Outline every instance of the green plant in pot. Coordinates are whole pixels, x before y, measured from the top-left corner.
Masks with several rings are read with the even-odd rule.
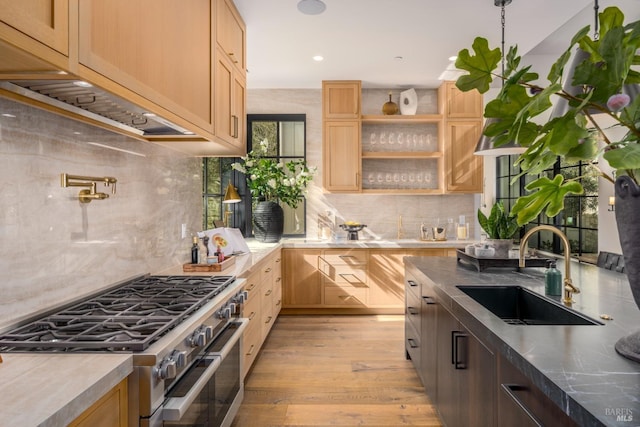
[[[278,242],[283,235],[284,223],[284,212],[279,203],[284,203],[295,210],[303,199],[308,185],[317,171],[316,167],[309,167],[305,160],[299,159],[289,161],[285,163],[279,162],[272,158],[266,157],[269,150],[269,142],[265,139],[259,143],[258,147],[241,158],[244,163],[233,163],[231,168],[246,175],[247,185],[252,195],[253,209],[253,229],[255,238],[260,241],[269,243]]]
[[[478,221],[481,227],[487,235],[487,243],[495,248],[495,258],[508,258],[508,251],[513,247],[513,237],[517,234],[521,227],[518,223],[516,217],[509,214],[506,210],[502,201],[499,201],[492,206],[488,218],[479,208],[477,214]]]
[[[582,161],[592,163],[597,174],[615,185],[615,214],[627,274],[636,304],[640,307],[640,229],[640,109],[640,98],[638,94],[640,54],[640,21],[624,24],[624,14],[616,7],[608,7],[598,15],[599,31],[591,38],[589,25],[573,36],[567,48],[549,69],[544,84],[539,84],[539,75],[529,66],[522,66],[516,47],[511,47],[506,55],[504,76],[496,72],[502,58],[500,48],[490,49],[485,38],[476,38],[472,45],[473,53],[466,49],[459,52],[456,67],[469,72],[457,80],[456,85],[461,91],[477,90],[485,94],[494,78],[502,79],[503,85],[497,97],[485,106],[484,116],[494,121],[483,130],[485,135],[493,138],[496,148],[513,140],[527,149],[517,160],[523,174],[537,175],[554,164],[559,157],[568,162]],[[544,212],[549,218],[557,215],[564,209],[564,198],[571,194],[580,194],[584,191],[578,178],[565,180],[560,174],[553,177],[542,176],[525,186],[529,193],[520,197],[511,210],[522,226]],[[624,356],[640,362],[640,330],[619,340],[615,349]],[[559,102],[567,107],[545,120],[540,116],[554,107],[554,113]],[[572,51],[577,47],[575,66],[568,66]],[[562,87],[562,74],[570,75],[569,86]],[[607,162],[614,172],[610,174],[598,167]]]

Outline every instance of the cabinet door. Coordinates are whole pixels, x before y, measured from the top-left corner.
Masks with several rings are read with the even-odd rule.
[[[216,14],[216,40],[221,49],[224,56],[231,60],[234,66],[243,73],[246,68],[246,56],[245,52],[246,38],[245,24],[233,4],[230,0],[218,0]]]
[[[462,344],[460,335],[461,331],[457,319],[450,314],[445,308],[436,304],[437,316],[437,373],[436,382],[437,386],[436,401],[436,405],[441,416],[447,425],[452,426],[463,426],[458,408],[460,384],[460,376],[454,366],[455,356],[463,349],[457,345]]]
[[[483,115],[483,101],[482,94],[475,90],[467,92],[462,92],[455,86],[455,82],[444,82],[440,93],[441,101],[444,105],[444,110],[443,114],[450,119],[456,119],[481,118]]]
[[[211,44],[211,8],[209,0],[192,0],[187,8],[182,3],[171,0],[146,1],[142,0],[83,0],[79,2],[79,62],[99,75],[107,78],[106,83],[113,81],[202,128],[211,131],[213,118],[211,97],[212,91],[211,67],[213,50]],[[80,67],[79,74],[84,76],[84,70]],[[90,79],[95,79],[97,75],[89,74]]]
[[[490,427],[496,425],[496,367],[495,356],[491,351],[469,332],[463,329],[464,339],[466,343],[466,351],[463,370],[459,370],[462,376],[460,386],[460,409],[463,419],[463,425],[478,425]]]
[[[324,125],[323,152],[323,183],[326,190],[340,192],[358,192],[360,189],[360,169],[361,165],[360,158],[360,125],[359,121],[326,121]]]
[[[403,259],[407,252],[403,250],[371,250],[369,257],[369,305],[372,307],[396,307],[401,308],[404,300],[404,279],[403,274],[404,270]]]
[[[482,192],[483,177],[483,157],[474,155],[474,151],[482,130],[482,123],[478,120],[471,120],[467,121],[451,121],[447,123],[446,130],[446,150],[445,189],[447,193],[478,193]]]
[[[218,49],[218,53],[216,61],[215,78],[215,135],[222,140],[239,148],[244,146],[245,108],[245,87],[244,80],[234,68],[231,62]]]
[[[495,425],[496,415],[496,364],[494,354],[459,323],[457,319],[442,306],[436,303],[437,319],[437,363],[438,369],[436,381],[437,386],[436,399],[437,405],[441,415],[447,425],[456,426],[478,425],[490,427]]]
[[[323,119],[360,119],[360,105],[361,81],[323,81]]]
[[[318,267],[318,260],[322,253],[322,250],[307,249],[284,249],[282,252],[284,262],[283,269],[283,304],[284,308],[308,307],[317,307],[322,305],[322,277]]]
[[[128,406],[127,399],[128,399],[127,386],[128,382],[126,378],[109,391],[77,418],[67,425],[70,427],[123,427],[128,425]]]
[[[64,55],[68,55],[69,35],[69,7],[68,0],[0,0],[0,21],[6,24],[38,42],[55,50]]]

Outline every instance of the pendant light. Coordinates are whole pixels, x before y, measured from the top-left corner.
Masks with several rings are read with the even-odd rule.
[[[518,155],[526,151],[526,148],[521,146],[514,141],[501,145],[498,147],[494,147],[494,138],[484,135],[484,130],[490,125],[497,122],[498,119],[490,118],[486,120],[484,129],[474,152],[475,155],[489,156]],[[502,74],[503,84],[504,86],[505,59],[505,6],[509,5],[512,0],[494,0],[494,6],[501,6],[501,21],[502,37],[501,42],[502,64]]]
[[[580,48],[577,48],[569,68],[569,70],[563,86],[563,91],[573,96],[585,93],[582,85],[575,86],[572,84],[574,77],[575,70],[580,64],[589,59],[589,54]],[[550,116],[550,120],[555,118],[564,116],[568,112],[570,107],[567,99],[560,97],[555,103]],[[622,93],[629,95],[631,102],[637,97],[640,92],[640,85],[623,85],[622,89]],[[596,42],[599,38],[599,19],[598,15],[599,7],[598,0],[594,1],[594,31],[593,38]],[[588,112],[593,115],[602,113],[602,111],[595,109],[589,109]]]

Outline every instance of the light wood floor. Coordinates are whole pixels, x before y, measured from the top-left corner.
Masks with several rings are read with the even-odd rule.
[[[410,362],[405,359],[404,344],[404,319],[403,315],[389,316],[352,316],[280,316],[267,339],[259,356],[245,382],[245,399],[231,427],[311,426],[437,426],[441,425]]]

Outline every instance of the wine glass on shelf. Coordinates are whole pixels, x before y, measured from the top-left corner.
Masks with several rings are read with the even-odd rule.
[[[372,132],[370,135],[370,145],[375,145],[376,143],[376,136],[377,136],[375,132]]]
[[[386,144],[387,140],[386,132],[381,132],[380,134],[379,143],[382,145]]]
[[[399,145],[403,145],[404,143],[404,137],[403,132],[399,132],[397,138],[397,142]]]
[[[388,138],[388,143],[391,144],[395,144],[395,134],[392,132],[390,132]]]

